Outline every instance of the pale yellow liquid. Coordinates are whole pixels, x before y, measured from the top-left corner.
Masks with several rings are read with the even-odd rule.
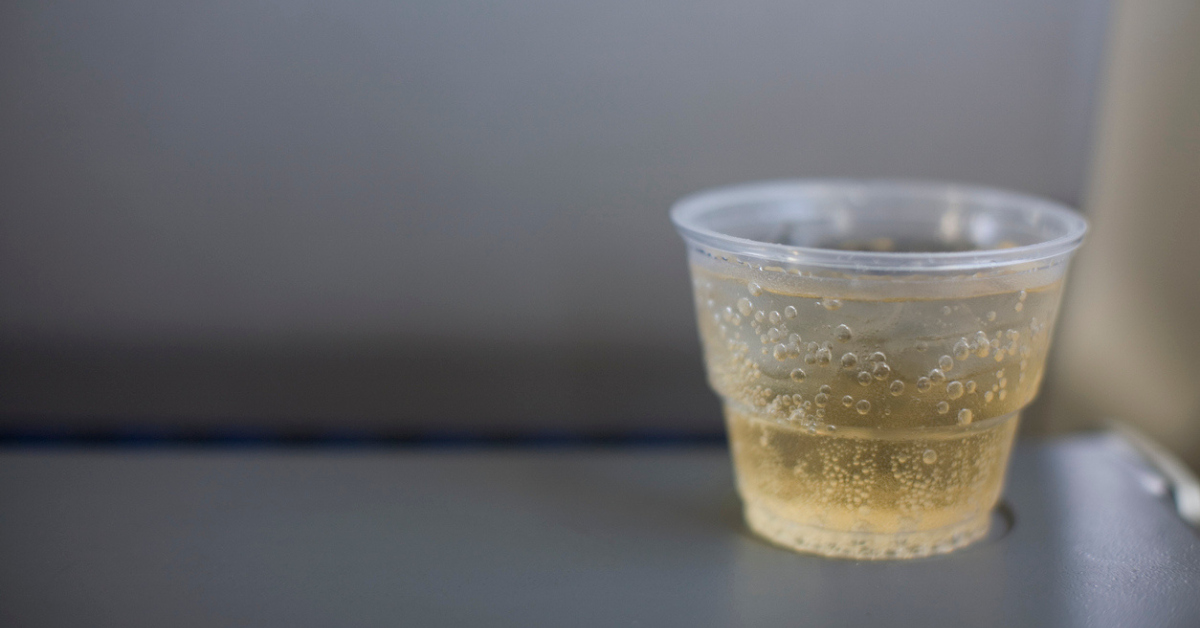
[[[1037,393],[1061,288],[1061,281],[1014,290],[1011,279],[990,290],[987,282],[975,281],[971,289],[957,293],[931,282],[907,288],[915,298],[870,299],[860,290],[840,299],[816,296],[814,287],[830,290],[831,285],[785,275],[757,281],[755,275],[728,276],[692,265],[700,327],[711,385],[723,397],[738,486],[751,528],[772,541],[802,551],[858,558],[916,557],[953,550],[984,536],[1001,491],[1019,411]]]

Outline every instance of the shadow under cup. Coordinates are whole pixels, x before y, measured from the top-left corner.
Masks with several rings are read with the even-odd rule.
[[[1082,242],[1087,223],[1076,213],[1052,202],[1001,191],[951,185],[895,182],[799,181],[748,185],[711,191],[682,199],[670,213],[687,245],[699,327],[710,384],[723,401],[738,487],[750,528],[770,541],[800,551],[859,559],[916,557],[951,551],[983,537],[1000,494],[1019,415],[1039,389],[1069,258]]]

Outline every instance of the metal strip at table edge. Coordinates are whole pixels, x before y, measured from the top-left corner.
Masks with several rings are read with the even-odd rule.
[[[1165,448],[1126,421],[1109,418],[1106,423],[1141,454],[1165,479],[1169,483],[1178,515],[1193,528],[1200,529],[1200,481],[1192,471]]]

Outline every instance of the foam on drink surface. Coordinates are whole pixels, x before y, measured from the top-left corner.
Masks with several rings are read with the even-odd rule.
[[[1061,274],[1029,273],[990,278],[968,277],[952,282],[903,278],[829,278],[716,262],[696,256],[692,268],[699,324],[711,386],[723,397],[739,489],[751,527],[770,540],[797,549],[835,556],[878,558],[927,555],[952,550],[986,535],[991,509],[999,497],[1020,409],[1037,393],[1061,291]]]

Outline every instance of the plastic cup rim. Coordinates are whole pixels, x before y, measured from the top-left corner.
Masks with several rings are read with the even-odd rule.
[[[1087,220],[1065,205],[1039,197],[989,187],[932,181],[893,179],[800,179],[767,181],[709,189],[684,197],[671,207],[670,217],[680,235],[691,243],[739,256],[783,264],[872,271],[905,272],[969,271],[1032,263],[1069,255],[1080,246],[1088,229]],[[897,252],[849,251],[763,242],[729,235],[697,225],[698,219],[708,213],[731,205],[751,202],[782,201],[838,193],[844,194],[901,193],[949,203],[968,199],[992,205],[998,213],[1035,209],[1064,224],[1065,234],[1042,242],[1008,248],[945,252]]]

